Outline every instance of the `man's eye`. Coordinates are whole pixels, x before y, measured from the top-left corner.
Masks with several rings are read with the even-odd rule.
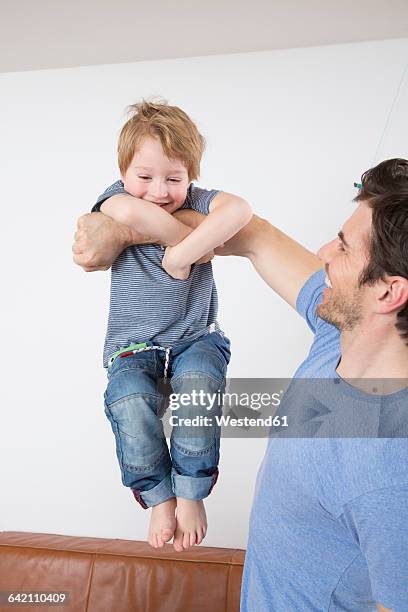
[[[175,178],[169,178],[169,180],[168,178],[169,182],[178,183],[182,180],[181,179]]]
[[[148,180],[152,178],[151,177],[146,175],[139,175],[139,179],[140,178],[144,180]]]

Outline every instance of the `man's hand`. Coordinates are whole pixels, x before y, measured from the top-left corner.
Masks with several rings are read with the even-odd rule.
[[[77,225],[77,230],[74,237],[75,241],[72,248],[73,256],[73,261],[87,272],[109,269],[113,262],[124,249],[133,244],[147,244],[153,242],[150,238],[142,236],[130,228],[115,221],[102,213],[96,213],[83,214],[78,220]]]
[[[179,263],[177,256],[177,247],[167,247],[162,261],[162,266],[165,271],[172,277],[176,279],[182,280],[186,280],[190,273],[191,266],[189,265],[185,266],[185,265]]]

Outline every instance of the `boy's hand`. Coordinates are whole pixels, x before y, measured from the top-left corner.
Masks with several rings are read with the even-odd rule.
[[[189,265],[186,266],[177,261],[177,247],[169,247],[166,248],[164,256],[162,262],[162,266],[165,271],[172,277],[176,279],[182,280],[186,280],[190,273],[191,266]]]

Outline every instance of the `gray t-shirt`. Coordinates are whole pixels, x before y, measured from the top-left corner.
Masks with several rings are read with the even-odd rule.
[[[143,342],[149,340],[164,346],[173,346],[181,341],[192,340],[202,335],[211,323],[218,329],[217,318],[218,302],[211,262],[199,265],[193,264],[188,280],[177,280],[169,276],[162,267],[164,248],[157,245],[140,245],[127,247],[112,265],[111,278],[110,306],[107,331],[104,348],[103,365],[107,367],[110,356],[116,351],[134,342]],[[182,208],[194,210],[205,215],[209,214],[209,204],[219,191],[202,189],[191,184],[188,189],[187,196]],[[111,196],[126,193],[122,181],[117,181],[106,190],[97,200],[92,212],[99,211],[102,203]]]

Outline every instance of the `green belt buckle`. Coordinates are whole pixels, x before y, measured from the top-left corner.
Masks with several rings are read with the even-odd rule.
[[[114,353],[109,360],[109,366],[111,366],[114,361],[118,356],[122,354],[130,351],[142,349],[147,347],[147,342],[142,342],[144,343],[133,343],[128,346],[125,348],[119,350]]]

